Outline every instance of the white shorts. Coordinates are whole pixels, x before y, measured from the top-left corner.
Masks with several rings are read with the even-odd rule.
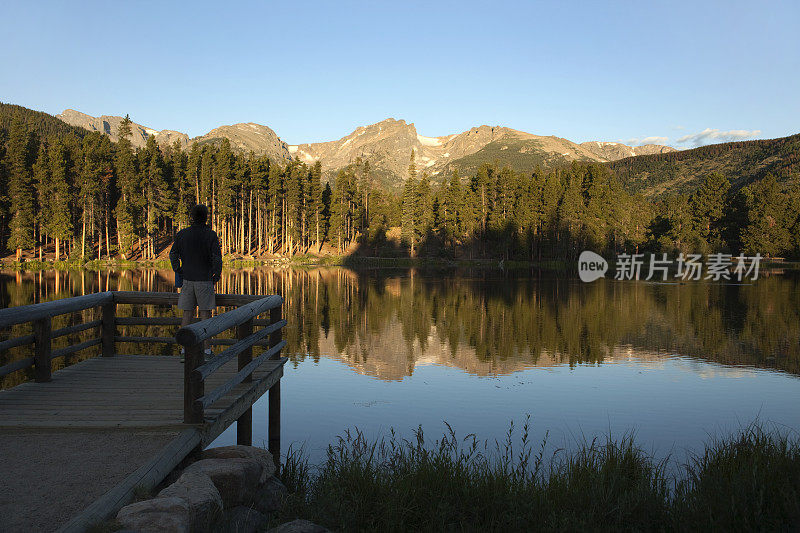
[[[216,308],[214,284],[212,281],[196,281],[184,280],[179,294],[178,305],[179,310],[194,311],[196,307],[200,310],[212,310]]]

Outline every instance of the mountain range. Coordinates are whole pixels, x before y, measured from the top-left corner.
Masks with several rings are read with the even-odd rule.
[[[456,170],[463,175],[472,175],[483,162],[496,162],[522,172],[529,172],[537,166],[547,169],[575,160],[582,161],[608,162],[634,156],[675,152],[674,148],[661,145],[630,146],[617,142],[593,141],[579,144],[556,136],[541,136],[505,127],[482,125],[460,133],[438,137],[419,135],[414,124],[390,118],[374,124],[360,127],[340,139],[324,142],[288,145],[269,127],[253,123],[243,123],[218,127],[201,136],[190,138],[187,134],[172,130],[156,130],[136,123],[132,124],[134,146],[143,147],[151,134],[160,145],[178,143],[183,150],[193,144],[217,143],[227,137],[235,150],[262,155],[281,161],[299,160],[311,164],[321,160],[325,179],[332,179],[337,172],[360,157],[370,162],[374,179],[388,190],[398,190],[407,176],[412,150],[418,171],[427,173],[432,179],[440,181]],[[55,117],[70,125],[106,134],[114,141],[122,116],[108,116],[94,117],[68,108]]]

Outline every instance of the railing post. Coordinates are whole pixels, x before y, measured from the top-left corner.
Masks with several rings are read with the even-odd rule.
[[[48,382],[52,380],[51,375],[51,317],[45,317],[34,322],[35,350],[34,358],[35,370],[35,382]]]
[[[197,424],[204,422],[204,411],[202,407],[195,409],[195,401],[204,395],[204,384],[203,380],[194,374],[194,370],[198,367],[203,364],[203,351],[204,343],[201,342],[196,344],[185,347],[184,370],[184,423]]]
[[[268,448],[273,458],[276,468],[280,472],[280,379],[278,382],[269,389],[268,396]],[[270,323],[275,324],[282,319],[282,304],[270,310]],[[276,345],[281,341],[282,335],[281,328],[270,334],[269,341],[270,348]],[[276,359],[280,357],[279,352],[271,357]]]
[[[252,446],[252,406],[237,419],[237,444],[241,445]],[[252,318],[237,326],[237,338],[240,340],[244,339],[253,333],[253,320]],[[238,355],[238,370],[241,371],[246,365],[252,361],[252,345]],[[252,382],[252,373],[243,380],[243,383]]]
[[[116,304],[113,300],[102,305],[102,311],[101,342],[102,349],[101,352],[103,357],[111,357],[115,355],[115,343],[114,339],[116,330],[115,323]]]

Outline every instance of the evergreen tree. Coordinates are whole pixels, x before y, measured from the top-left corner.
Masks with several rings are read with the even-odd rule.
[[[138,213],[137,206],[140,197],[135,155],[129,138],[131,134],[131,120],[127,114],[118,128],[118,140],[115,154],[114,165],[120,192],[120,197],[115,210],[115,217],[117,224],[117,241],[120,252],[123,259],[128,259],[131,253],[133,242],[139,226],[137,218]]]
[[[427,237],[433,226],[433,200],[431,192],[430,181],[427,173],[423,173],[422,177],[416,185],[413,203],[413,216],[414,242],[421,242]]]
[[[728,205],[728,195],[730,188],[730,181],[719,173],[714,172],[708,176],[698,190],[693,193],[690,199],[690,205],[695,234],[702,240],[704,251],[708,251],[712,249],[724,249],[725,245],[722,240],[722,222],[725,216]]]
[[[314,244],[319,252],[321,248],[321,234],[322,196],[322,170],[321,161],[317,160],[308,173],[307,196],[307,226],[313,237]]]
[[[402,225],[401,232],[403,243],[409,247],[411,255],[414,256],[415,252],[416,234],[415,229],[417,226],[415,215],[418,211],[416,203],[417,199],[416,186],[416,180],[411,172],[405,183],[402,195]]]
[[[55,240],[55,259],[59,260],[62,245],[72,236],[73,229],[70,210],[70,185],[68,177],[69,162],[66,148],[57,138],[48,148],[48,155],[50,186],[48,188],[50,208],[49,216],[44,226],[45,231]]]
[[[16,252],[17,261],[21,259],[23,249],[34,247],[33,231],[34,209],[32,179],[30,168],[34,154],[33,147],[33,137],[20,116],[16,114],[9,130],[8,149],[9,170],[8,185],[10,212],[10,235],[8,241],[8,247]]]
[[[336,243],[337,253],[342,253],[343,247],[346,243],[347,237],[347,225],[349,201],[348,194],[349,185],[348,183],[349,179],[348,172],[343,169],[338,172],[334,189],[331,195],[329,240]]]
[[[742,192],[746,211],[745,226],[740,234],[744,252],[751,255],[759,253],[763,256],[779,256],[786,253],[792,246],[792,237],[790,230],[796,221],[787,219],[791,212],[788,208],[789,196],[783,191],[773,175],[769,175],[762,180],[744,188]]]

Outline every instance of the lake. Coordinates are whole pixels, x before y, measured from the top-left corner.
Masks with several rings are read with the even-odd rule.
[[[491,442],[503,439],[513,419],[516,439],[527,414],[531,416],[531,438],[538,443],[547,436],[549,448],[570,448],[582,440],[634,432],[640,446],[659,457],[686,458],[686,450],[698,450],[712,436],[723,436],[754,421],[788,432],[800,430],[800,277],[795,273],[769,273],[748,286],[701,281],[672,284],[603,280],[587,284],[570,275],[534,270],[464,269],[419,269],[259,268],[225,270],[217,292],[284,295],[288,362],[282,388],[282,450],[303,445],[313,462],[323,458],[326,446],[347,428],[357,427],[370,436],[387,435],[392,427],[406,437],[421,424],[428,438],[442,435],[445,420],[462,436],[472,433]],[[152,269],[89,271],[0,272],[0,306],[9,307],[104,290],[172,291],[172,271]],[[266,395],[254,407],[254,444],[266,443]],[[118,345],[121,353],[178,353],[174,346]],[[231,427],[215,444],[235,444],[235,430]],[[148,334],[162,336],[175,334],[169,327],[152,327]],[[5,388],[26,378],[19,372],[2,381]],[[152,308],[150,313],[178,313],[172,310]],[[0,364],[20,355],[11,352]]]

